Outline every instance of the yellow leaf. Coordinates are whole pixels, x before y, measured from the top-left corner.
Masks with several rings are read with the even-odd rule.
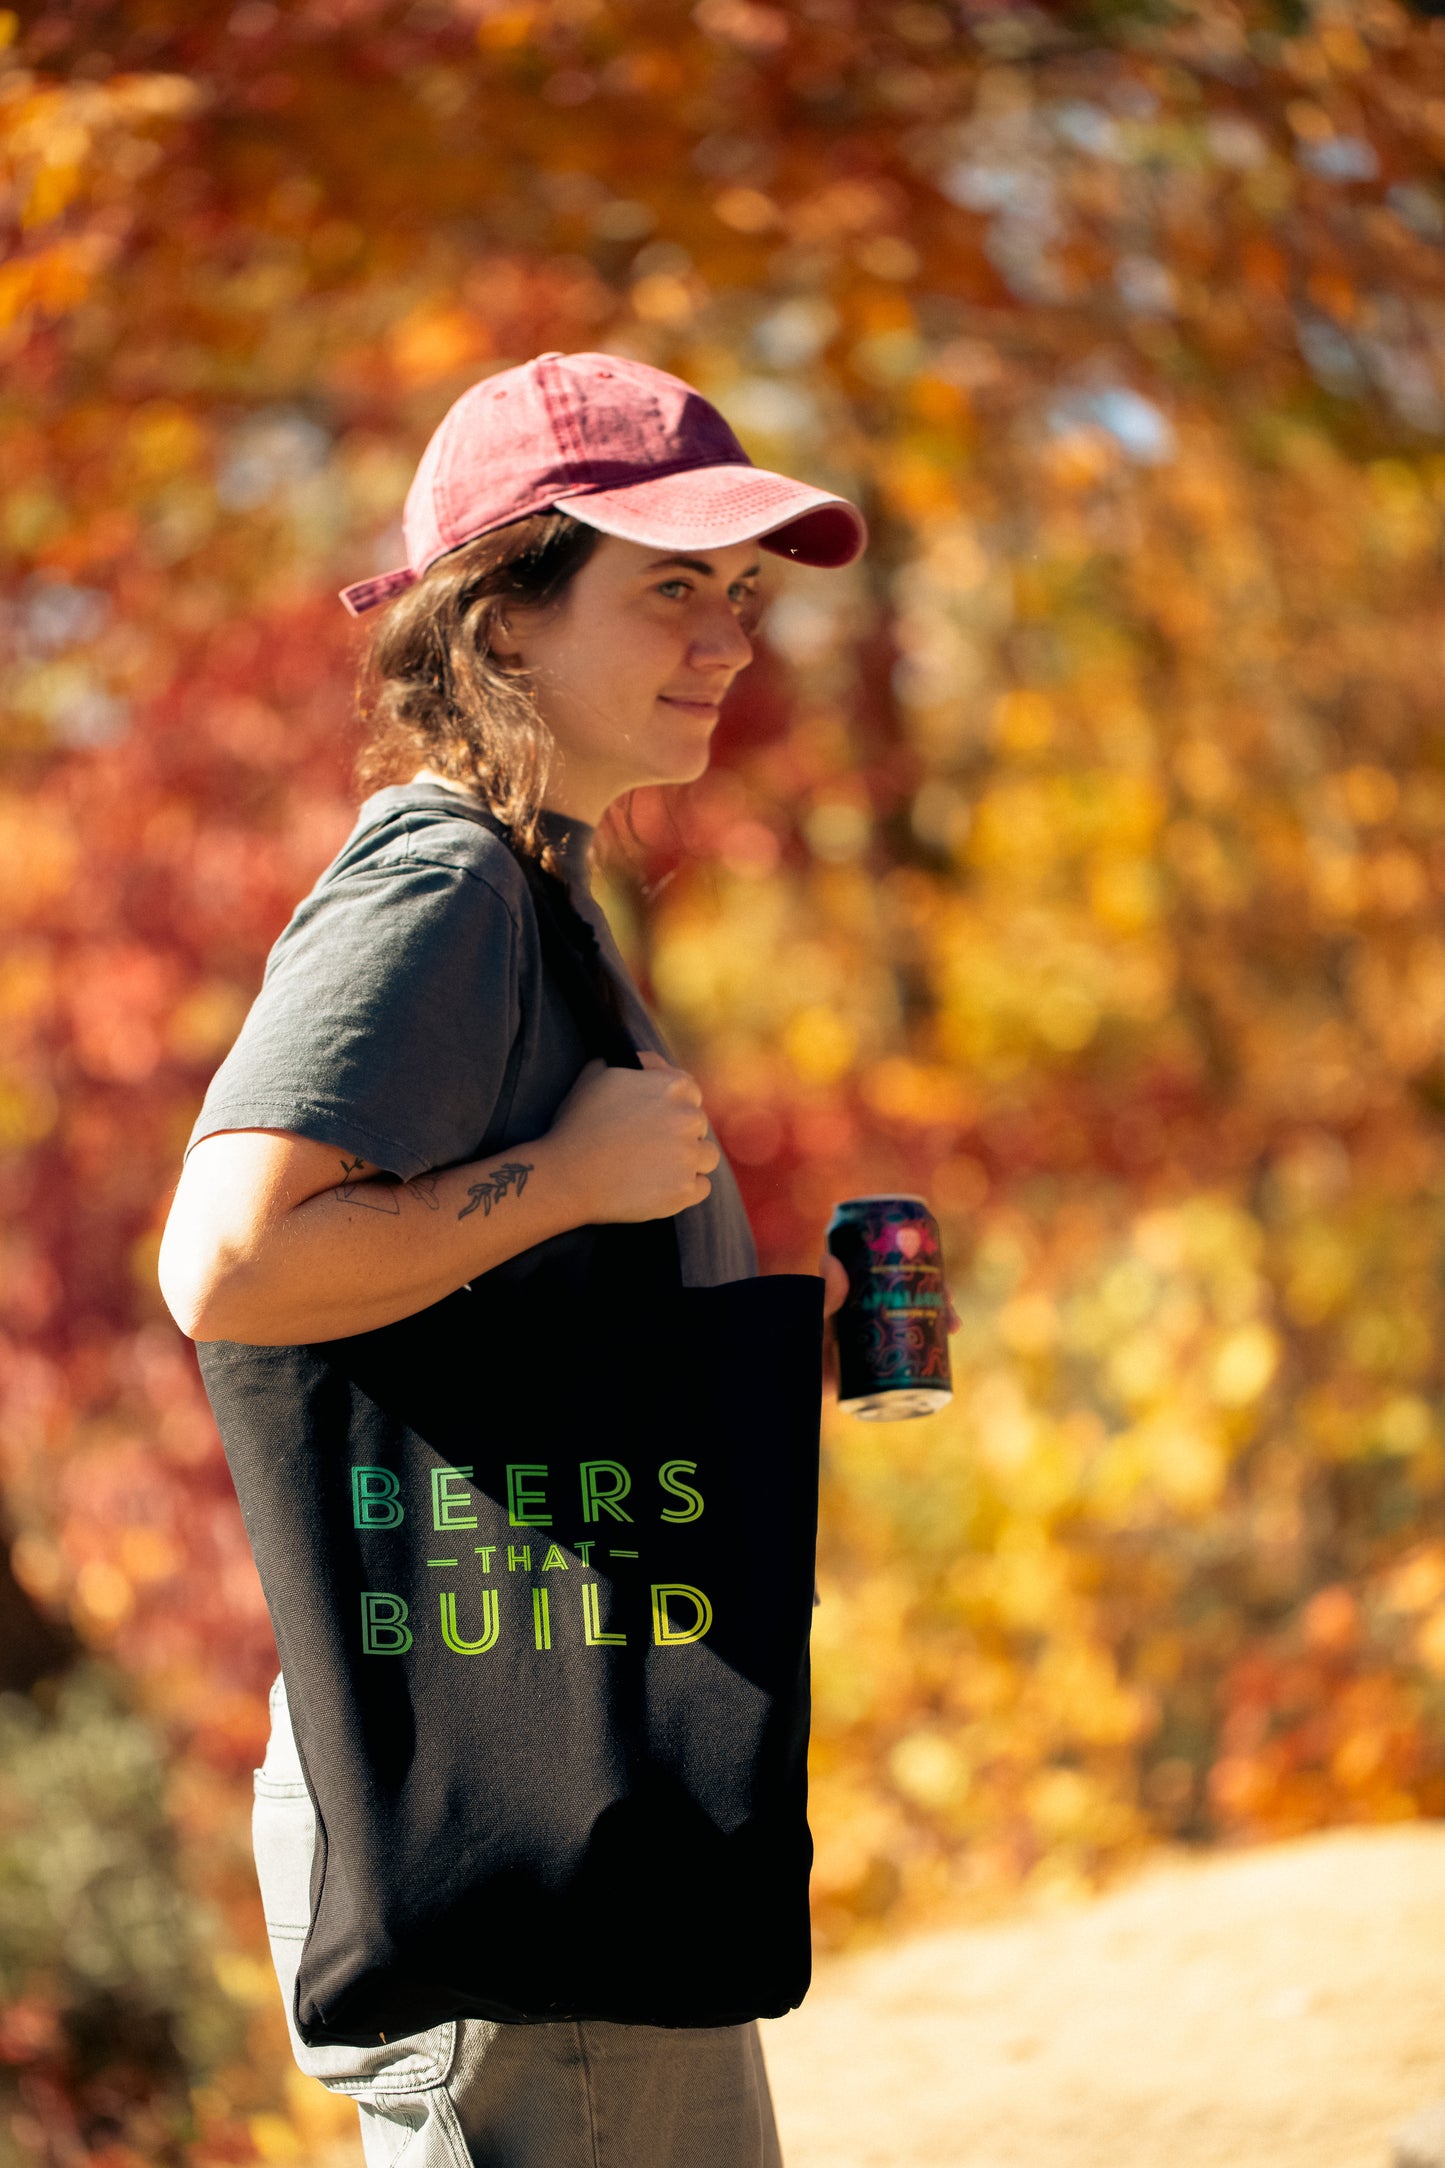
[[[798,1012],[788,1025],[783,1035],[784,1051],[800,1077],[809,1083],[824,1084],[835,1082],[849,1070],[857,1050],[856,1033],[846,1019],[831,1009],[816,1005]]]
[[[1228,1335],[1217,1351],[1212,1368],[1212,1388],[1215,1399],[1222,1405],[1240,1407],[1258,1398],[1270,1383],[1278,1362],[1278,1347],[1273,1333],[1264,1324],[1254,1323],[1239,1328]]]

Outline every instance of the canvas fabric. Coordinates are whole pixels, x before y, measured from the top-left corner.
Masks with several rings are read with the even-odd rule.
[[[781,2168],[782,2157],[757,2025],[686,2031],[592,2023],[510,2027],[483,2020],[453,2020],[384,2046],[307,2048],[294,2027],[294,1991],[299,1956],[307,1931],[316,1821],[292,1733],[282,1678],[270,1691],[271,1730],[263,1766],[255,1773],[253,1843],[270,1948],[296,2061],[304,2073],[357,2103],[366,2168]]]

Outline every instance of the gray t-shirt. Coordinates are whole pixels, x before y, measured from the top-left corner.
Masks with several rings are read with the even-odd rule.
[[[207,1094],[190,1143],[222,1130],[269,1127],[294,1131],[404,1178],[510,1149],[545,1133],[585,1061],[584,1046],[565,1000],[543,977],[537,924],[522,872],[504,843],[456,810],[454,795],[434,784],[383,789],[363,803],[354,832],[295,913],[270,954],[261,990]],[[734,1177],[724,1159],[712,1177],[711,1196],[677,1218],[683,1278],[687,1285],[713,1285],[756,1274],[752,1235]],[[592,828],[547,814],[574,902],[596,930],[604,957],[619,983],[636,1045],[669,1053],[628,972],[587,880]]]

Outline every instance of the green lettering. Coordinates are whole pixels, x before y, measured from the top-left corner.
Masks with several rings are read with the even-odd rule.
[[[590,1553],[599,1539],[586,1539],[577,1541],[572,1545],[581,1558],[584,1567],[590,1567]]]
[[[654,1584],[651,1589],[654,1641],[657,1646],[677,1646],[698,1641],[707,1633],[713,1621],[713,1607],[701,1590],[686,1584]],[[696,1613],[694,1625],[680,1630],[674,1626],[669,1615],[669,1600],[680,1597],[694,1606]]]
[[[431,1470],[431,1486],[434,1526],[437,1531],[448,1530],[475,1529],[478,1524],[476,1516],[465,1511],[471,1501],[467,1494],[453,1489],[454,1484],[473,1475],[472,1466],[440,1467]]]
[[[361,1593],[362,1633],[363,1651],[369,1655],[399,1655],[407,1653],[413,1647],[413,1636],[407,1624],[408,1606],[404,1599],[390,1593],[366,1591]]]
[[[584,1522],[596,1522],[604,1512],[621,1521],[631,1521],[632,1516],[621,1507],[620,1500],[630,1493],[631,1481],[628,1471],[619,1463],[609,1460],[580,1463],[580,1476]]]
[[[491,1558],[498,1546],[494,1545],[474,1547],[475,1555],[481,1559],[483,1573],[490,1573],[491,1569],[490,1562]]]
[[[568,1561],[561,1549],[554,1543],[549,1545],[541,1567],[541,1571],[558,1570],[568,1570]]]
[[[537,1587],[532,1592],[535,1646],[539,1650],[550,1650],[551,1644],[549,1591],[544,1587]]]
[[[531,1561],[530,1547],[522,1547],[508,1546],[508,1568],[509,1572],[517,1569],[519,1564],[524,1571],[530,1571]]]
[[[496,1645],[499,1635],[499,1604],[496,1590],[486,1590],[481,1594],[482,1632],[479,1640],[462,1639],[458,1629],[455,1593],[449,1592],[440,1595],[440,1611],[442,1634],[446,1646],[459,1655],[470,1656],[488,1651]]]
[[[508,1464],[506,1470],[509,1512],[509,1524],[514,1527],[546,1527],[551,1525],[551,1514],[537,1512],[531,1509],[545,1504],[545,1492],[526,1486],[523,1479],[530,1476],[546,1477],[549,1469],[543,1464]]]
[[[351,1471],[354,1528],[393,1528],[404,1521],[404,1510],[399,1501],[399,1479],[392,1471],[376,1466],[356,1465]]]
[[[679,1473],[696,1474],[697,1463],[687,1460],[676,1459],[666,1462],[659,1468],[658,1479],[662,1488],[674,1496],[687,1501],[682,1508],[663,1507],[660,1517],[663,1521],[678,1524],[694,1521],[704,1512],[704,1501],[700,1493],[692,1486],[677,1479]]]
[[[621,1632],[605,1632],[601,1629],[599,1584],[595,1582],[582,1583],[582,1596],[584,1631],[584,1641],[587,1646],[625,1645],[626,1635]]]

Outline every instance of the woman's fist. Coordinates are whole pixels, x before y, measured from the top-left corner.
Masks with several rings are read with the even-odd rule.
[[[641,1070],[608,1066],[599,1059],[587,1064],[559,1111],[548,1138],[563,1157],[569,1183],[575,1189],[583,1223],[632,1222],[668,1217],[704,1200],[711,1191],[710,1175],[721,1155],[708,1135],[701,1091],[694,1078],[651,1051],[640,1053]]]

